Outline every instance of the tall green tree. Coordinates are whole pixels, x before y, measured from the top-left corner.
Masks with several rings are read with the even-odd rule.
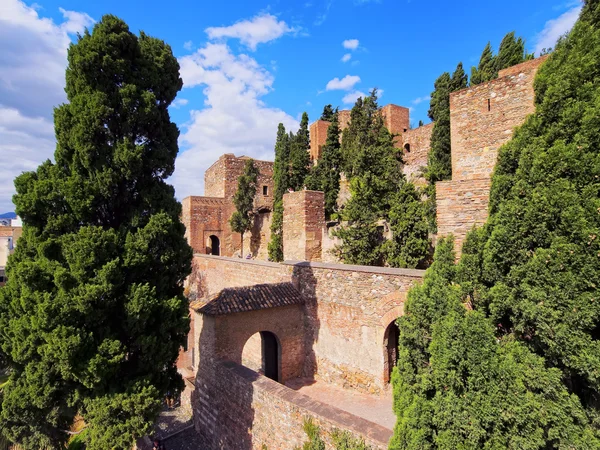
[[[485,47],[480,58],[478,66],[471,68],[471,75],[470,82],[472,86],[480,84],[494,79],[496,75],[495,66],[495,61],[491,44],[489,41]]]
[[[289,187],[295,190],[301,190],[304,186],[309,173],[310,163],[310,141],[308,125],[308,116],[305,111],[302,116],[299,129],[296,135],[290,140],[289,173]]]
[[[410,291],[404,317],[400,319],[400,359],[394,382],[397,423],[392,448],[526,448],[530,449],[567,448],[600,448],[600,410],[599,353],[600,306],[597,301],[600,270],[598,265],[600,224],[600,162],[597,113],[600,99],[600,1],[587,0],[577,24],[540,69],[535,81],[536,110],[516,132],[513,139],[501,148],[492,182],[489,219],[485,226],[468,234],[459,265],[455,266],[450,244],[442,243],[422,286]]]
[[[232,231],[240,233],[241,237],[241,255],[243,258],[243,243],[244,234],[252,228],[254,213],[254,200],[256,195],[258,178],[259,172],[255,164],[253,159],[249,159],[245,162],[243,174],[238,177],[238,188],[233,198],[233,202],[236,208],[229,221]]]
[[[375,89],[365,98],[359,97],[357,100],[350,113],[350,124],[342,133],[341,153],[342,161],[342,170],[348,179],[360,173],[361,169],[359,160],[361,151],[367,147],[376,145],[381,127],[383,126],[383,118],[380,113],[377,101],[377,90]]]
[[[327,104],[329,105],[325,105],[322,114],[320,118],[320,120],[331,122],[336,114],[337,113],[337,109],[334,110],[334,109],[331,104]]]
[[[478,67],[471,67],[471,85],[475,85],[490,81],[498,77],[499,71],[533,58],[533,54],[527,54],[525,48],[525,41],[520,37],[516,37],[514,32],[510,32],[505,35],[502,40],[499,49],[498,54],[494,56],[491,44],[488,42],[481,55]]]
[[[283,196],[289,186],[288,184],[289,180],[288,173],[290,146],[288,134],[287,134],[284,126],[281,122],[278,126],[275,148],[275,157],[273,173],[274,189],[274,200],[273,215],[270,228],[271,232],[271,237],[268,246],[268,253],[270,261],[283,261],[283,238],[282,234],[283,228]]]
[[[348,223],[335,232],[336,236],[341,238],[343,243],[336,248],[336,254],[344,263],[370,265],[380,265],[389,264],[401,267],[414,267],[427,256],[429,246],[427,232],[423,236],[420,230],[427,227],[427,222],[414,226],[409,224],[424,219],[421,208],[409,205],[416,199],[408,193],[414,191],[414,186],[406,181],[402,171],[402,153],[394,146],[394,138],[385,127],[380,110],[377,107],[377,97],[375,90],[366,100],[358,99],[352,112],[358,123],[350,122],[348,134],[344,131],[341,148],[346,150],[345,156],[353,159],[348,165],[354,173],[350,179],[351,197],[342,212],[342,219]],[[386,242],[383,232],[386,226],[391,224],[395,227],[394,243]],[[419,214],[412,219],[403,216],[407,213],[413,213],[418,210]],[[418,256],[419,249],[423,249],[423,255]],[[409,248],[402,245],[409,243]]]
[[[47,160],[34,171],[16,177],[14,201],[18,215],[23,219],[23,235],[7,266],[8,284],[0,290],[0,344],[10,363],[10,383],[4,388],[0,416],[0,433],[27,449],[62,448],[75,415],[80,413],[87,423],[87,449],[130,449],[136,438],[149,432],[166,392],[184,387],[174,362],[189,330],[188,305],[183,293],[183,282],[191,270],[192,252],[184,237],[185,228],[180,221],[181,206],[174,197],[174,189],[164,181],[173,173],[179,133],[167,110],[182,85],[178,63],[168,44],[142,33],[136,37],[121,19],[107,15],[69,47],[65,89],[68,101],[54,110],[56,140],[55,164]]]
[[[339,128],[337,110],[332,118],[327,133],[327,138],[321,152],[321,157],[307,179],[307,187],[312,190],[316,190],[323,191],[325,195],[325,216],[329,219],[337,210],[337,199],[340,189],[341,154],[340,151],[340,132]]]
[[[506,34],[502,40],[499,47],[498,52],[494,59],[495,78],[497,77],[499,71],[523,62],[527,59],[531,59],[532,55],[528,55],[525,50],[525,41],[520,37],[517,38],[514,31]]]

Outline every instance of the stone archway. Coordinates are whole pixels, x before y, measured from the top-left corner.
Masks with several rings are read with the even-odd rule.
[[[260,331],[250,337],[244,346],[242,353],[242,364],[251,369],[256,371],[273,380],[279,382],[281,381],[281,347],[279,340],[275,334],[269,331]]]
[[[391,376],[393,369],[396,365],[398,360],[398,351],[400,331],[395,319],[388,326],[385,331],[383,344],[384,348],[384,383],[391,383]]]

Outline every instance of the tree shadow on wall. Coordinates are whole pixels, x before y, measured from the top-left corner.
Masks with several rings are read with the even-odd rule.
[[[292,275],[292,282],[304,299],[304,320],[305,338],[304,342],[305,350],[305,357],[302,376],[305,380],[305,384],[311,384],[315,382],[315,376],[318,371],[318,361],[314,350],[314,346],[318,339],[320,327],[320,321],[318,311],[319,308],[317,298],[317,280],[314,275],[313,270],[309,262],[300,262],[294,265]]]

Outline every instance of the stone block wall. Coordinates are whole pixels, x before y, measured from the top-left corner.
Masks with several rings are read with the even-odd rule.
[[[392,104],[388,104],[381,109],[384,119],[384,123],[387,129],[393,134],[401,135],[409,130],[409,109],[407,108]]]
[[[302,319],[282,307],[272,310],[280,310],[282,315],[276,319],[283,324],[302,324],[304,337],[303,376],[312,377],[347,388],[365,392],[376,393],[386,389],[386,356],[384,344],[386,328],[398,317],[403,314],[404,301],[409,288],[422,279],[424,271],[336,264],[287,262],[282,264],[195,254],[192,274],[189,279],[186,291],[191,299],[208,297],[228,287],[238,287],[269,283],[292,282],[300,292],[305,300]],[[253,314],[248,326],[261,320],[269,320],[264,310],[251,313],[241,313],[239,328],[246,333],[239,341],[248,340],[257,329],[247,329],[241,322],[243,317]],[[194,320],[195,346],[199,344],[203,318],[200,314]],[[272,330],[281,340],[282,329]],[[292,349],[297,349],[297,340]]]
[[[413,129],[407,130],[402,136],[403,156],[404,164],[403,171],[408,180],[416,184],[421,186],[426,184],[426,180],[421,175],[422,170],[427,166],[429,149],[430,149],[431,136],[434,124],[432,123]]]
[[[305,366],[305,375],[346,388],[369,393],[380,393],[388,388],[385,371],[387,355],[384,346],[385,333],[387,328],[395,319],[403,314],[404,303],[408,290],[423,277],[424,271],[417,270],[319,263],[286,263],[293,267],[293,282],[306,300],[305,307],[307,330],[307,354]]]
[[[340,110],[342,111],[338,111],[338,119],[340,131],[342,131],[348,127],[350,123],[350,120],[351,110]]]
[[[303,430],[304,419],[311,418],[321,429],[321,435],[325,441],[327,450],[334,449],[330,434],[336,429],[350,432],[353,437],[362,439],[375,450],[387,449],[387,443],[391,436],[390,431],[378,425],[296,392],[253,371],[232,362],[219,362],[210,367],[200,367],[196,383],[197,387],[192,396],[195,427],[200,436],[203,448],[228,450],[233,449],[262,449],[264,445],[269,449],[284,449],[301,448],[307,438]]]
[[[249,158],[244,156],[238,157],[232,154],[224,154],[205,172],[205,190],[206,196],[194,196],[185,198],[182,203],[182,221],[186,227],[186,237],[195,252],[207,254],[211,252],[210,236],[215,236],[219,239],[221,255],[232,256],[241,250],[241,236],[237,233],[233,233],[228,221],[235,210],[232,199],[237,189],[239,176],[243,173],[244,165]],[[244,254],[252,253],[256,257],[267,258],[267,247],[270,236],[271,213],[273,205],[273,162],[254,160],[259,172],[257,191],[254,202],[254,208],[257,213],[253,229],[244,235]]]
[[[235,250],[239,248],[239,235],[232,233],[228,221],[235,208],[231,202],[223,198],[213,197],[202,197],[195,196],[185,198],[182,202],[182,221],[186,228],[186,237],[188,242],[195,252],[205,254],[210,253],[210,236],[215,235],[220,241],[221,254],[227,254],[231,255]]]
[[[489,194],[491,185],[491,177],[474,180],[436,182],[437,209],[438,237],[454,234],[457,253],[461,251],[463,242],[468,232],[475,226],[481,225],[486,222],[488,215]]]
[[[461,246],[467,232],[475,225],[484,223],[487,218],[491,175],[496,164],[499,148],[511,139],[515,128],[521,125],[529,114],[535,111],[533,82],[539,66],[545,61],[546,57],[541,57],[503,70],[495,80],[452,93],[450,97],[452,160],[452,180],[436,184],[438,237],[453,233],[455,237],[457,254],[460,255]]]
[[[324,202],[324,192],[304,190],[284,194],[283,199],[284,210],[283,221],[283,240],[284,260],[317,261],[321,260],[323,233],[323,229],[325,225]]]
[[[243,172],[246,161],[251,158],[245,156],[237,157],[233,154],[223,154],[205,173],[205,196],[210,197],[222,197],[230,199],[234,196],[238,186],[238,178]],[[257,194],[255,200],[255,207],[259,208],[263,206],[272,209],[273,201],[273,162],[268,161],[254,160],[254,162],[259,171]],[[264,187],[266,187],[266,195],[264,195]]]
[[[498,149],[511,138],[515,128],[523,123],[526,117],[535,111],[533,81],[538,68],[545,58],[539,58],[515,66],[502,72],[501,77],[495,80],[452,93],[450,97],[451,120],[452,174],[453,180],[463,180],[490,177],[496,162]]]

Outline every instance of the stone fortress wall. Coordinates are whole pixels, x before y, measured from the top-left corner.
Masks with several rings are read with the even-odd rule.
[[[500,71],[497,79],[452,93],[450,99],[451,136],[452,154],[452,180],[436,183],[438,237],[453,234],[455,238],[455,246],[459,255],[466,235],[475,225],[481,225],[487,220],[489,195],[491,184],[491,177],[497,158],[499,148],[511,139],[514,129],[523,123],[528,115],[535,111],[533,82],[540,65],[547,57],[540,57]]]
[[[234,209],[231,200],[246,157],[223,156],[206,172],[206,197],[186,197],[182,217],[187,229],[187,236],[196,253],[186,291],[191,300],[192,325],[186,350],[182,352],[178,367],[195,374],[195,390],[191,396],[195,428],[207,448],[286,448],[304,441],[301,424],[309,416],[322,426],[329,450],[333,427],[363,438],[375,448],[385,448],[392,431],[325,402],[293,391],[284,383],[298,379],[335,386],[354,394],[389,395],[389,378],[394,359],[393,332],[396,318],[402,315],[408,290],[422,279],[424,271],[345,265],[327,263],[327,251],[332,245],[324,219],[324,193],[307,190],[285,193],[283,225],[284,263],[265,262],[268,224],[272,205],[272,162],[257,161],[261,174],[255,205],[261,219],[245,242],[254,248],[255,261],[231,258],[240,248],[239,236],[230,230],[227,223]],[[510,139],[514,131],[534,109],[533,79],[544,57],[503,70],[495,80],[451,94],[452,180],[436,183],[438,235],[455,234],[458,252],[468,230],[487,219],[491,178],[499,147]],[[433,124],[411,130],[408,126],[408,109],[389,104],[382,109],[389,130],[396,135],[396,147],[404,149],[404,172],[411,181],[422,184],[421,169],[426,165]],[[317,160],[326,138],[328,122],[318,121],[311,125],[311,157]],[[266,333],[276,338],[278,369],[276,376],[266,377]],[[346,128],[350,115],[349,111],[340,111],[340,124]],[[214,256],[213,238],[219,238],[221,256]],[[241,366],[248,348],[249,367]]]

